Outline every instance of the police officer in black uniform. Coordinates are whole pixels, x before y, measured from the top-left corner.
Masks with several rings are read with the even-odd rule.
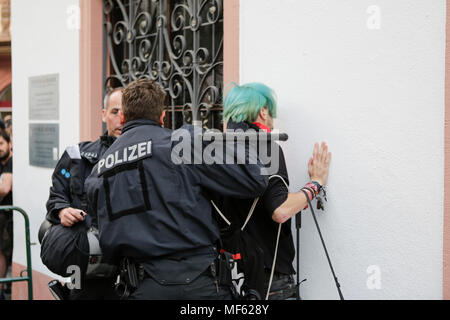
[[[217,253],[216,245],[219,238],[219,231],[212,213],[210,199],[211,194],[219,194],[242,198],[256,197],[263,193],[268,184],[268,179],[260,164],[205,164],[201,159],[193,157],[197,150],[193,142],[200,128],[187,125],[175,131],[162,128],[165,115],[164,107],[165,93],[155,82],[145,79],[132,82],[123,92],[123,110],[124,124],[123,133],[103,156],[95,167],[86,182],[89,204],[98,214],[100,243],[104,255],[118,261],[125,257],[136,262],[138,266],[130,273],[139,275],[135,288],[129,286],[131,299],[165,299],[172,300],[199,299],[231,299],[229,288],[220,286],[217,273]],[[176,142],[187,140],[188,148],[180,149]],[[181,154],[184,161],[178,161]]]
[[[50,195],[46,205],[47,209],[47,220],[53,224],[61,224],[66,227],[71,227],[84,220],[88,213],[87,206],[86,191],[84,188],[85,179],[89,176],[93,167],[104,153],[121,133],[122,129],[119,113],[121,111],[122,91],[123,88],[117,88],[112,90],[105,96],[104,103],[104,107],[102,111],[102,120],[105,122],[107,130],[99,139],[93,142],[83,142],[67,148],[57,164],[52,177],[52,185],[50,189]],[[81,289],[77,289],[71,290],[70,297],[71,300],[87,299],[115,298],[113,287],[113,282],[109,279],[94,279],[82,282]]]

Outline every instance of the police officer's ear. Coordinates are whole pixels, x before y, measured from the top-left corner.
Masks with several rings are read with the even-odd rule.
[[[122,110],[119,110],[119,114],[120,120],[122,126],[124,125],[126,121],[125,120],[124,114]]]
[[[102,122],[106,123],[106,108],[103,108],[102,111]]]
[[[159,123],[162,127],[163,126],[165,121],[166,112],[164,109],[159,119]]]
[[[266,107],[265,107],[261,109],[258,114],[259,118],[265,122],[267,120],[269,113],[269,109]]]

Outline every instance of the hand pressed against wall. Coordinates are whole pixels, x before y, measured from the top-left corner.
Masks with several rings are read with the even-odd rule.
[[[315,144],[313,155],[310,159],[308,163],[308,172],[312,181],[316,181],[322,186],[326,185],[328,179],[329,169],[331,158],[331,154],[328,150],[328,145],[323,141],[319,149],[319,143]]]

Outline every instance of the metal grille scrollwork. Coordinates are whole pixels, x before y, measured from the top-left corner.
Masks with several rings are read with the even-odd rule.
[[[148,78],[157,81],[168,93],[167,106],[166,127],[175,129],[186,123],[191,123],[205,127],[221,129],[222,98],[223,86],[223,0],[104,0],[106,54],[109,61],[105,77],[105,88],[123,86],[137,79]]]

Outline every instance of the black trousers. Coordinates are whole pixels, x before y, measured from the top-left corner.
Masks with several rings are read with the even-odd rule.
[[[188,284],[166,285],[162,285],[150,277],[146,277],[140,284],[134,293],[130,296],[130,300],[231,300],[232,296],[229,288],[218,286],[216,279],[209,271],[208,269],[192,282]]]
[[[115,291],[114,284],[114,279],[91,279],[82,281],[81,285],[81,289],[75,289],[71,290],[69,296],[69,300],[119,300],[119,298]]]
[[[11,211],[2,211],[0,214],[0,251],[5,257],[8,265],[11,264],[13,248],[13,217]]]
[[[296,284],[292,275],[288,275],[275,272],[274,275],[269,295],[269,300],[288,300],[295,299],[297,294]],[[264,295],[266,295],[269,283],[270,277],[270,271],[267,271],[265,277],[265,288]],[[261,298],[265,300],[265,296]]]

